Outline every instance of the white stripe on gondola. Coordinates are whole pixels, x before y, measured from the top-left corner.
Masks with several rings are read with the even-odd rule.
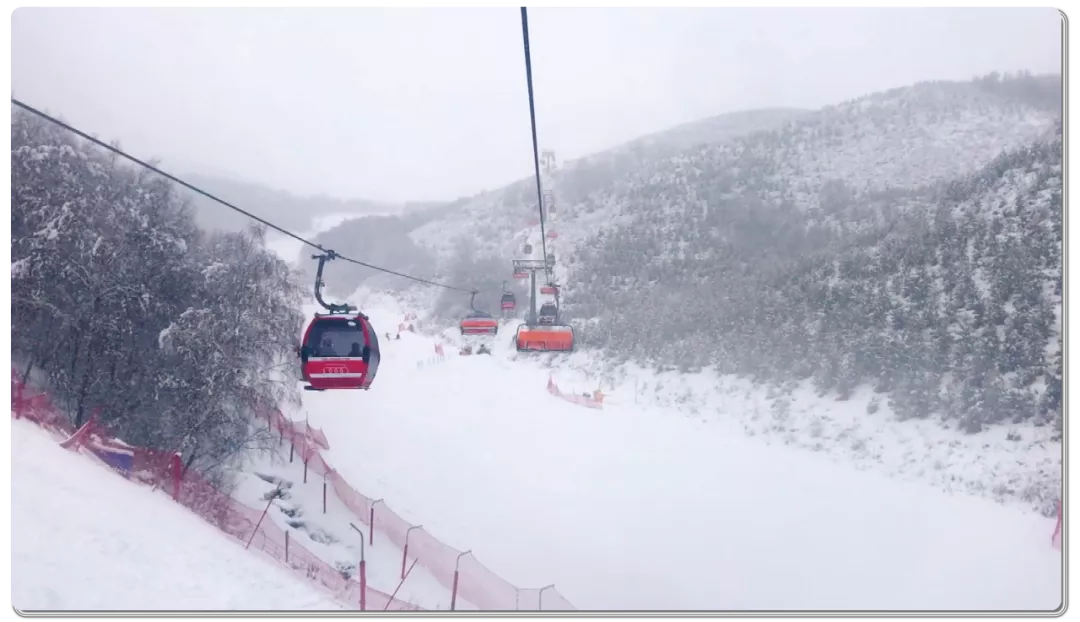
[[[362,373],[311,373],[308,377],[315,378],[361,378],[365,375]]]

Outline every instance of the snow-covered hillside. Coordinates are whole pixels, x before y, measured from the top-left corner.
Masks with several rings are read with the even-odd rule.
[[[297,240],[273,231],[268,231],[266,247],[277,254],[288,262],[295,262],[301,255],[306,246]],[[301,238],[312,239],[320,233],[330,230],[348,220],[358,218],[356,214],[341,213],[313,217],[310,225],[310,229],[298,234]],[[374,213],[370,215],[382,215],[379,213]]]
[[[271,559],[243,549],[242,545],[189,511],[175,504],[162,492],[128,482],[105,465],[59,447],[55,438],[27,421],[12,421],[12,605],[20,611],[63,610],[331,610],[343,608],[333,598]]]
[[[819,189],[826,181],[839,180],[860,191],[915,187],[959,176],[982,167],[1004,150],[1017,147],[1045,136],[1060,116],[1060,108],[1045,107],[1043,100],[1019,97],[995,83],[977,80],[970,82],[930,82],[870,95],[806,114],[774,115],[773,123],[791,122],[743,136],[736,132],[701,136],[700,144],[676,140],[692,146],[675,156],[665,149],[660,157],[648,158],[614,175],[610,169],[623,151],[632,156],[635,143],[577,161],[557,176],[556,186],[565,232],[590,231],[616,223],[645,207],[638,196],[641,190],[664,186],[669,200],[713,199],[705,190],[728,175],[753,181],[753,172],[779,189],[763,199],[790,202],[806,210],[820,204]],[[507,256],[515,251],[509,242],[535,211],[535,182],[529,178],[463,202],[413,232],[413,240],[447,255],[460,237],[478,241],[481,253]],[[582,192],[576,189],[589,176],[605,181]],[[650,142],[664,142],[664,132],[649,138]],[[586,238],[567,237],[571,247]],[[672,132],[680,137],[686,130],[674,127]]]
[[[740,426],[689,417],[675,409],[635,402],[634,392],[603,387],[609,394],[602,410],[586,409],[555,397],[544,390],[550,373],[567,392],[591,391],[597,387],[560,364],[552,370],[511,350],[509,329],[496,338],[494,356],[449,356],[441,362],[431,360],[435,339],[407,333],[385,345],[377,385],[368,393],[334,392],[304,395],[304,411],[331,439],[330,461],[360,488],[385,499],[404,517],[453,547],[469,550],[492,570],[518,586],[554,583],[580,609],[1055,609],[1061,602],[1061,554],[1049,545],[1054,522],[1019,507],[998,505],[987,499],[945,493],[923,483],[907,482],[870,471],[859,472],[813,453],[747,438]],[[365,307],[376,326],[396,326],[404,311],[373,295]],[[451,344],[460,339],[450,332],[436,339]]]

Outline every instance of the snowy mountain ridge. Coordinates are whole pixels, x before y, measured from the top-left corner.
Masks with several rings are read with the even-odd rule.
[[[756,178],[743,179],[730,190],[738,195],[766,182],[770,187],[762,200],[789,201],[807,210],[818,204],[818,188],[828,180],[839,180],[857,190],[917,187],[962,175],[982,167],[1005,149],[1018,147],[1047,134],[1060,114],[1060,102],[1047,95],[1030,102],[984,80],[922,83],[868,96],[812,112],[775,118],[776,127],[761,129],[744,136],[732,133],[713,143],[691,147],[679,154],[648,160],[622,175],[612,176],[605,162],[615,154],[631,152],[633,144],[569,164],[557,174],[555,192],[560,208],[557,225],[561,235],[570,235],[563,247],[582,242],[574,233],[621,221],[623,216],[646,210],[670,208],[666,199],[685,196],[698,202],[714,203],[724,196],[708,192],[753,171]],[[445,253],[462,236],[481,241],[481,252],[509,256],[516,250],[510,242],[535,213],[535,181],[527,179],[465,201],[413,232],[414,241]],[[579,192],[571,178],[602,178],[603,185],[586,193]],[[1044,87],[1059,77],[1019,78]],[[648,190],[655,200],[642,200],[641,192]]]

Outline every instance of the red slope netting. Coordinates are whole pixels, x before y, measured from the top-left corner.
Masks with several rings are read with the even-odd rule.
[[[167,490],[179,503],[243,543],[250,541],[250,548],[259,550],[323,587],[349,606],[360,607],[362,586],[359,582],[343,575],[291,538],[286,545],[286,533],[270,521],[261,521],[263,511],[243,505],[219,491],[197,473],[189,471],[180,478],[179,458],[176,454],[127,445],[114,437],[93,417],[83,427],[76,431],[63,413],[52,405],[49,396],[43,393],[31,395],[12,372],[12,411],[16,418],[23,418],[69,437],[61,444],[73,448],[83,447],[127,477],[149,483]],[[366,609],[421,610],[416,606],[364,585],[366,589]],[[305,424],[299,424],[294,428],[311,446],[326,445],[325,437],[319,432],[312,434]]]
[[[603,395],[598,389],[592,396],[588,396],[573,394],[567,394],[562,392],[555,383],[553,379],[549,376],[547,387],[548,392],[555,396],[563,399],[572,403],[590,408],[599,409],[603,409]],[[545,593],[545,600],[547,596]]]
[[[398,515],[380,499],[373,500],[358,492],[325,461],[313,440],[306,438],[301,431],[302,427],[287,419],[279,411],[272,411],[267,424],[279,432],[283,441],[289,441],[310,472],[324,476],[340,500],[364,523],[384,534],[399,548],[404,548],[407,540],[409,555],[415,557],[447,590],[453,590],[455,570],[458,576],[457,594],[482,610],[572,610],[576,609],[553,586],[541,589],[519,588],[506,581],[484,566],[470,554],[466,554],[441,542],[421,528],[410,529],[412,525]]]
[[[347,578],[292,539],[286,548],[286,533],[272,523],[260,522],[261,510],[250,508],[218,491],[198,474],[189,471],[179,480],[175,454],[127,445],[111,436],[95,419],[76,432],[62,412],[53,406],[48,395],[43,393],[30,394],[12,372],[12,410],[15,416],[30,420],[41,426],[69,436],[67,446],[82,445],[126,476],[166,489],[180,503],[231,535],[287,565],[321,585],[352,606],[360,604],[360,582]],[[408,533],[409,554],[425,567],[449,590],[453,590],[455,569],[458,576],[457,594],[483,610],[574,610],[573,606],[552,587],[542,589],[517,588],[485,567],[470,554],[465,554],[437,540],[420,527]],[[323,432],[304,423],[289,421],[275,409],[268,418],[268,426],[277,430],[283,441],[289,441],[300,458],[314,474],[324,476],[337,495],[360,521],[382,532],[399,547],[404,548],[410,524],[395,513],[381,500],[372,500],[356,491],[326,463],[318,449],[328,449],[328,442]],[[367,587],[366,604],[368,609],[417,610],[421,608]],[[115,456],[131,455],[130,462],[119,461]]]

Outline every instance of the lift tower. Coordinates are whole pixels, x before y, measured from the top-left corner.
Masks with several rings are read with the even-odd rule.
[[[515,274],[528,273],[530,280],[530,304],[528,312],[526,316],[526,325],[533,326],[537,324],[537,307],[536,303],[537,295],[537,272],[541,273],[546,277],[554,269],[554,257],[550,257],[543,259],[517,259],[513,260],[513,269]],[[556,304],[558,307],[558,299],[556,299]]]
[[[542,168],[541,177],[542,197],[544,214],[546,218],[550,219],[556,215],[557,211],[554,190],[554,178],[557,167],[555,152],[552,150],[543,150],[541,158],[541,164]]]

